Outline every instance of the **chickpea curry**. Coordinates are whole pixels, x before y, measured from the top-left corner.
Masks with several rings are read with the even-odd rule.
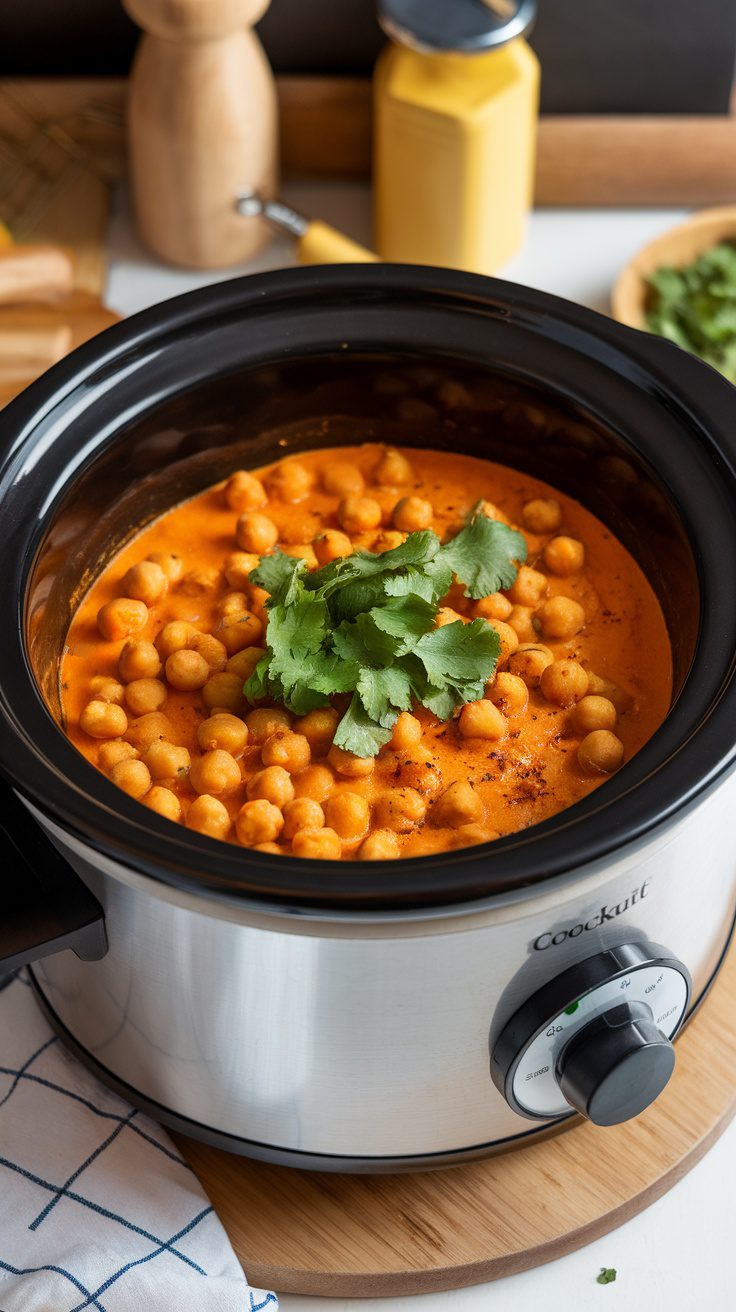
[[[528,827],[568,807],[600,785],[644,744],[668,713],[672,688],[671,650],[659,601],[635,561],[604,525],[575,501],[526,474],[458,453],[368,445],[306,452],[260,469],[241,471],[164,515],[127,544],[90,588],[71,624],[61,671],[65,729],[75,746],[125,793],[174,823],[254,850],[311,858],[383,859],[423,855],[482,843]]]

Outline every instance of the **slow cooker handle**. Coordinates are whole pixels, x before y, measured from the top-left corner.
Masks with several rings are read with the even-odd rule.
[[[3,873],[0,897],[0,977],[7,975],[21,966],[69,947],[83,960],[99,960],[107,953],[107,941],[103,908],[59,852],[8,784],[0,779],[0,857]]]

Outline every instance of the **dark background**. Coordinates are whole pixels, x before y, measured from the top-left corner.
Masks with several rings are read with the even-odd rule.
[[[577,112],[724,113],[728,109],[736,47],[736,0],[572,0],[539,0],[539,16],[531,40],[543,64],[542,110],[557,113]],[[116,0],[0,0],[0,76],[110,75],[126,73],[136,41],[136,30]],[[369,74],[383,39],[374,17],[374,0],[274,0],[258,29],[277,72]]]

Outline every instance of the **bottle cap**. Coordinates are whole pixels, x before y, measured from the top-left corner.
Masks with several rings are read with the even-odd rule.
[[[422,52],[446,52],[479,53],[496,48],[523,34],[530,26],[536,14],[536,0],[378,0],[378,17],[382,28],[391,39]]]

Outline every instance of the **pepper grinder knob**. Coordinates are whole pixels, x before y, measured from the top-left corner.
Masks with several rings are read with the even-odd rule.
[[[259,219],[244,224],[234,209],[233,198],[247,188],[271,198],[277,192],[277,107],[274,77],[253,26],[268,7],[269,0],[132,0],[122,0],[127,12],[144,30],[130,74],[128,109],[128,141],[134,209],[139,234],[147,246],[165,261],[192,268],[228,267],[250,258],[269,240],[269,227]]]

